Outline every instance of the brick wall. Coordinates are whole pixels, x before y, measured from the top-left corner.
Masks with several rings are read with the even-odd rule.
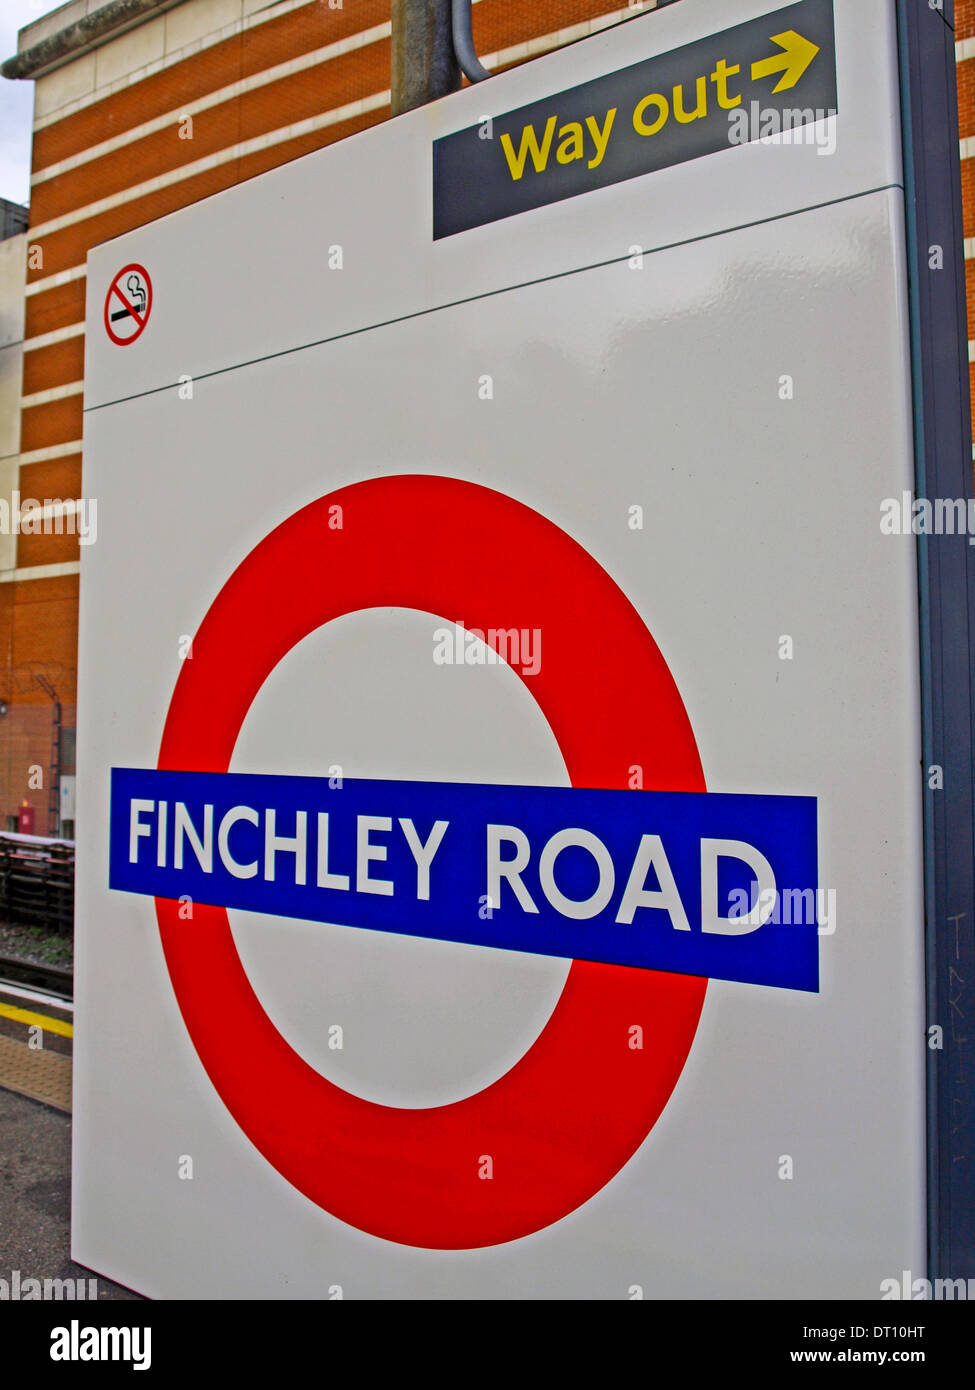
[[[22,803],[26,800],[34,808],[34,834],[54,834],[56,828],[49,823],[49,797],[52,732],[52,703],[45,698],[45,704],[12,703],[0,721],[0,830],[15,829],[14,820]],[[62,705],[62,726],[71,729],[75,727],[75,704]]]
[[[76,691],[78,576],[64,576],[25,582],[0,584],[0,698],[8,709],[0,719],[0,828],[4,828],[25,797],[34,807],[37,833],[48,833],[48,797],[52,702],[37,677],[48,679],[62,702],[62,724],[74,729]],[[43,768],[43,786],[31,789],[28,784],[33,766]]]

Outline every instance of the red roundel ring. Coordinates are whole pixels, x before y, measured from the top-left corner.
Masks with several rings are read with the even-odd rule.
[[[264,1011],[241,965],[225,908],[195,905],[192,923],[179,919],[177,902],[155,900],[165,958],[187,1028],[209,1078],[243,1132],[281,1175],[320,1207],[360,1230],[408,1246],[441,1249],[480,1248],[521,1238],[564,1217],[599,1191],[631,1157],[657,1121],[682,1071],[701,1015],[706,979],[574,960],[556,1008],[534,1044],[507,1073],[478,1093],[444,1106],[421,1109],[389,1107],[358,1098],[321,1076],[282,1038]],[[393,475],[356,483],[321,498],[291,516],[255,547],[226,582],[205,616],[174,690],[160,747],[159,769],[226,772],[246,713],[267,676],[291,648],[319,626],[352,611],[396,606],[455,618],[477,629],[541,628],[543,660],[539,674],[523,679],[553,729],[574,787],[626,788],[632,764],[642,765],[645,787],[662,790],[705,791],[695,739],[677,686],[642,619],[612,579],[581,546],[539,513],[501,493],[455,478]],[[493,1157],[493,1180],[477,1177],[482,1155]],[[643,1049],[630,1047],[632,1025],[642,1027]]]

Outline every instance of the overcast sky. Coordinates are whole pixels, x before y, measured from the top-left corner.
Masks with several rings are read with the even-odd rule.
[[[22,203],[29,202],[29,173],[34,82],[30,80],[9,81],[0,77],[0,196]],[[0,62],[17,52],[17,33],[19,29],[58,8],[62,0],[0,0]]]

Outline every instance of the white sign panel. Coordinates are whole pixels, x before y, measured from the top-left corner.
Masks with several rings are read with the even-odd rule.
[[[83,555],[78,775],[78,965],[73,1256],[153,1297],[880,1297],[882,1280],[924,1265],[923,959],[916,583],[913,541],[881,532],[882,502],[913,488],[903,191],[892,8],[881,0],[807,0],[769,12],[767,0],[698,0],[651,14],[240,186],[92,252],[88,266],[85,487],[99,502],[99,540]]]

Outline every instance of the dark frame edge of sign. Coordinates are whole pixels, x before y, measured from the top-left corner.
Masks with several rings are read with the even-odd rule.
[[[926,1032],[937,1025],[944,1031],[940,1050],[927,1038],[928,1278],[975,1277],[975,863],[975,741],[973,723],[975,680],[975,552],[964,535],[919,535],[918,546],[923,774],[926,991]],[[973,498],[972,441],[956,70],[952,12],[932,8],[927,0],[896,0],[906,204],[917,498]],[[928,768],[943,768],[943,790],[930,788]],[[935,246],[943,249],[943,268],[937,269]]]

